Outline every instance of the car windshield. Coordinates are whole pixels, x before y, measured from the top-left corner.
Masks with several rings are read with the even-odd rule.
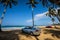
[[[37,28],[31,27],[27,27],[24,29],[31,29],[35,30]]]
[[[26,29],[32,29],[32,27],[26,27]]]
[[[32,28],[34,30],[37,28]]]

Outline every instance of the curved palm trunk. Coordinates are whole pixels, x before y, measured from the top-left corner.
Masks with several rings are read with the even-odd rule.
[[[1,23],[0,26],[0,33],[2,31],[1,28]]]
[[[32,27],[34,27],[34,17],[33,10],[33,6],[32,8],[32,25],[33,23]]]
[[[53,25],[56,29],[56,25],[54,23],[55,19],[53,17],[52,19]]]
[[[60,24],[60,17],[56,16],[59,22]]]
[[[3,12],[1,17],[0,20],[0,33],[2,31],[1,28],[2,21],[6,12],[7,6],[4,8],[4,12]]]
[[[55,26],[53,21],[53,25],[56,29],[57,28],[56,25]]]

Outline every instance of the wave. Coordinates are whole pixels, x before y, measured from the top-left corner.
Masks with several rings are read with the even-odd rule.
[[[20,30],[25,27],[3,27],[5,28],[1,28],[3,32],[4,31],[15,30]]]

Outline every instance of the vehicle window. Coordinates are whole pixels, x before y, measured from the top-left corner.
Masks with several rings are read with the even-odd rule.
[[[24,29],[31,29],[33,27],[27,27]]]
[[[32,27],[29,27],[30,30]]]
[[[34,30],[37,28],[32,28]]]

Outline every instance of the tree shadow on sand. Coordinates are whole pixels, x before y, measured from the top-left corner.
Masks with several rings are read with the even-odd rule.
[[[25,36],[28,37],[32,38],[30,34],[22,32],[20,34]]]
[[[33,36],[37,39],[35,40],[39,40],[38,37],[39,36]]]
[[[52,40],[54,39],[47,38],[44,40]]]
[[[55,37],[60,38],[60,31],[54,30],[44,30],[48,33],[52,33],[52,36]]]
[[[32,39],[33,36],[36,40],[40,40],[38,38],[38,36],[29,34],[27,33],[22,32],[21,34],[27,36],[25,37],[30,37]]]
[[[0,32],[0,40],[19,40],[18,35],[14,33],[10,32]]]

